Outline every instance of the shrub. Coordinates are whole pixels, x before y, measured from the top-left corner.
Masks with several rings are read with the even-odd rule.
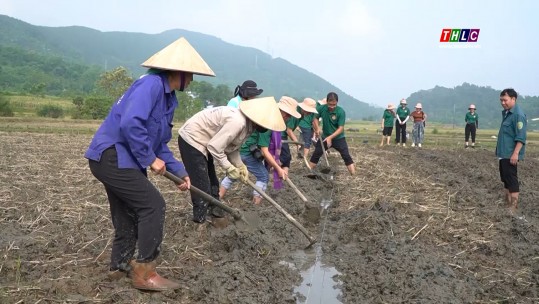
[[[14,114],[13,110],[9,101],[5,96],[1,95],[0,96],[0,116],[5,117],[13,117],[14,115]]]
[[[64,111],[60,106],[54,105],[45,105],[40,107],[37,111],[37,115],[41,117],[59,118],[64,116]]]
[[[439,134],[439,132],[437,128],[435,128],[432,130],[432,134]]]

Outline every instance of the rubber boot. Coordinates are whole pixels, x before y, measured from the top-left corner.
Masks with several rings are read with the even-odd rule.
[[[206,219],[206,215],[208,210],[208,203],[202,200],[198,200],[195,202],[193,202],[193,221],[197,223],[204,223]]]
[[[108,272],[107,277],[110,281],[117,281],[124,278],[128,277],[129,273],[130,273],[131,269],[130,263],[131,259],[126,260],[128,261],[122,262],[114,267],[111,267]]]
[[[174,290],[180,288],[180,284],[162,277],[156,272],[156,262],[154,261],[146,263],[139,263],[135,261],[131,261],[132,270],[130,273],[132,280],[132,284],[134,288],[142,290],[159,291]]]

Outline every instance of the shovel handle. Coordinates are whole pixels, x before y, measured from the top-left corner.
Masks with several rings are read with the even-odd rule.
[[[285,210],[268,195],[261,189],[257,186],[250,180],[246,180],[248,181],[244,182],[259,193],[267,200],[282,214],[297,228],[306,236],[310,243],[309,246],[312,246],[315,242],[316,244],[317,240],[309,234],[307,230]]]
[[[322,148],[323,155],[326,163],[327,167],[330,167],[327,156],[325,147],[324,146],[323,141],[320,137],[320,141]]]
[[[283,143],[293,144],[301,146],[305,146],[306,145],[302,142],[287,140],[282,140],[282,144]]]
[[[246,222],[245,218],[241,214],[239,210],[230,207],[224,204],[223,203],[207,193],[199,189],[192,185],[191,184],[190,190],[193,195],[193,193],[201,197],[205,200],[212,204],[221,208],[233,216],[234,219],[239,220]],[[179,177],[167,171],[166,171],[164,175],[166,178],[172,181],[176,184],[182,184],[186,182]]]
[[[286,181],[289,185],[303,201],[304,202],[308,202],[308,200],[303,194],[295,185],[290,179],[289,177],[285,179],[287,180]]]

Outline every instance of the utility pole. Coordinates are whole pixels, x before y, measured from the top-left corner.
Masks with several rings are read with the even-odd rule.
[[[453,120],[452,118],[453,122],[453,130],[455,127],[455,110],[456,112],[455,102],[453,105]]]

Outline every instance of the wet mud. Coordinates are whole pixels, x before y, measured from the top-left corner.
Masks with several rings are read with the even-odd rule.
[[[209,223],[199,225],[192,222],[189,194],[178,192],[171,182],[160,176],[149,176],[167,200],[165,234],[157,270],[161,275],[178,281],[183,286],[179,290],[159,293],[143,292],[131,288],[128,277],[113,282],[107,277],[113,231],[105,192],[102,186],[91,174],[83,154],[92,137],[25,133],[0,133],[0,231],[0,303],[201,303],[306,303],[319,303],[322,296],[343,303],[533,303],[539,301],[539,212],[536,205],[539,200],[539,184],[534,171],[538,166],[537,156],[532,153],[519,166],[521,197],[518,217],[510,216],[503,202],[496,158],[489,150],[385,148],[351,144],[350,150],[357,165],[357,175],[350,177],[337,153],[331,153],[329,159],[334,180],[311,178],[302,160],[293,159],[290,176],[309,201],[305,204],[287,184],[280,191],[268,190],[269,195],[319,240],[315,248],[304,250],[310,241],[267,201],[256,207],[251,202],[251,189],[238,183],[226,194],[225,203],[244,212],[251,225],[245,225],[228,216],[228,222],[217,227]],[[332,271],[317,271],[315,277],[334,289],[317,293],[304,284],[310,270],[316,264]],[[171,148],[178,157],[177,146]]]

